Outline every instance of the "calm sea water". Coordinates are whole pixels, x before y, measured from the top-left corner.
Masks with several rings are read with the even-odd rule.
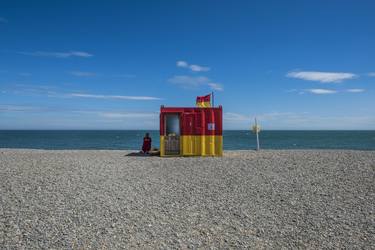
[[[0,148],[22,148],[45,149],[129,149],[136,150],[140,149],[143,137],[145,132],[149,132],[153,140],[153,146],[159,148],[159,131],[133,131],[129,130],[117,131],[10,131],[0,130]],[[375,131],[262,131],[260,134],[260,140],[261,148],[268,149],[345,149],[368,150],[375,150]],[[224,149],[230,150],[247,149],[254,149],[256,144],[255,135],[248,131],[224,131]]]

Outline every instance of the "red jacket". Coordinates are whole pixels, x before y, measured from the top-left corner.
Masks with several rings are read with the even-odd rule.
[[[152,141],[150,137],[145,137],[144,136],[143,141],[142,151],[147,152],[151,150],[151,143]]]

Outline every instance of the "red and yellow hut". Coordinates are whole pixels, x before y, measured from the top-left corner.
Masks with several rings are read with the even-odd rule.
[[[223,152],[222,121],[222,107],[207,107],[207,102],[205,107],[167,107],[161,106],[160,113],[160,156],[222,156]],[[197,105],[199,106],[198,101],[197,97]]]

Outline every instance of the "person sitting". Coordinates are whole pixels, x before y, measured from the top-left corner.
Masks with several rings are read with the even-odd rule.
[[[144,139],[143,137],[143,142],[142,151],[143,153],[148,154],[151,149],[151,143],[152,141],[150,136],[149,138],[149,133],[146,133]]]

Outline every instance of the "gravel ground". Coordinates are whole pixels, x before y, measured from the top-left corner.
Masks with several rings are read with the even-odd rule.
[[[180,158],[134,157],[126,156],[128,151],[56,151],[0,149],[0,248],[52,248],[56,249],[85,248],[102,249],[125,248],[240,248],[358,248],[375,249],[375,151],[228,151],[223,158]]]

